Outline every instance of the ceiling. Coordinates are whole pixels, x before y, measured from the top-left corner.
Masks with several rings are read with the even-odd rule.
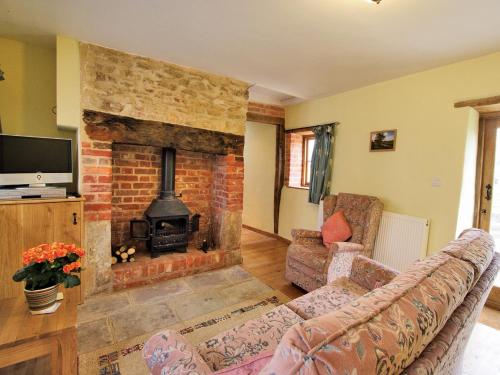
[[[52,43],[57,33],[101,45],[237,78],[255,85],[251,90],[252,99],[285,104],[341,92],[438,66],[494,52],[500,51],[500,0],[383,0],[378,6],[367,0],[81,0],[0,0],[0,35],[33,42]]]

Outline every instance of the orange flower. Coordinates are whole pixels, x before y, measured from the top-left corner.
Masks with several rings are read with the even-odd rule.
[[[80,268],[81,267],[81,263],[78,261],[74,261],[76,262],[73,262],[64,266],[63,268],[63,272],[67,274],[68,274],[72,271]]]
[[[27,250],[23,253],[23,264],[26,265],[33,263],[41,263],[47,261],[52,264],[57,258],[61,258],[66,257],[69,253],[73,253],[81,257],[85,254],[84,250],[75,246],[77,245],[71,244],[67,244],[55,242],[51,244],[42,244]]]

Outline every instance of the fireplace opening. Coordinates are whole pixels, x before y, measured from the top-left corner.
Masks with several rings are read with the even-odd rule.
[[[145,241],[150,252],[152,258],[157,257],[161,254],[167,252],[187,252],[189,234],[198,231],[200,214],[192,214],[188,208],[179,198],[175,193],[175,161],[176,153],[175,149],[169,148],[162,148],[161,179],[161,188],[159,196],[153,200],[145,212],[143,219],[134,219],[130,221],[130,237],[135,240],[141,241]]]

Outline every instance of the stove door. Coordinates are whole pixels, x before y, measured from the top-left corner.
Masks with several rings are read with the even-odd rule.
[[[149,240],[151,236],[151,226],[149,222],[149,221],[142,219],[134,219],[130,221],[130,236],[132,239],[139,240]]]

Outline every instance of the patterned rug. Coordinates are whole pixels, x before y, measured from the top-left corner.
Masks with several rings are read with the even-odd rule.
[[[219,333],[237,326],[257,317],[290,300],[287,296],[278,291],[274,290],[238,304],[197,317],[189,321],[164,328],[175,330],[182,334],[194,345],[206,340]],[[129,339],[94,351],[79,355],[78,359],[80,375],[145,375],[150,374],[142,358],[142,349],[145,342],[155,331],[147,334]]]

